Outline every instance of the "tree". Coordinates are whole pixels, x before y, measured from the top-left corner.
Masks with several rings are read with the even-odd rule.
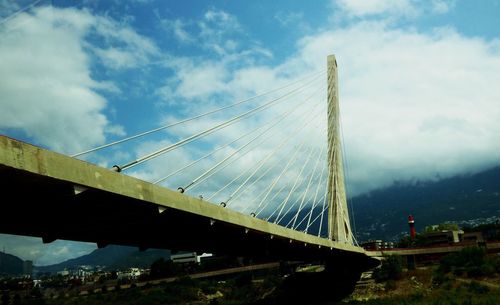
[[[497,268],[497,262],[493,259],[487,257],[485,249],[476,247],[463,248],[460,252],[449,254],[442,259],[438,268],[437,272],[444,274],[451,272],[458,275],[466,273],[468,277],[486,276],[490,276],[494,274]]]
[[[161,258],[153,262],[150,268],[150,274],[151,278],[157,278],[168,277],[176,275],[178,269],[171,260],[166,260],[163,258]]]
[[[425,233],[437,232],[446,231],[458,231],[459,229],[458,225],[457,224],[449,223],[442,223],[442,224],[430,226],[425,227]]]
[[[375,269],[373,275],[376,281],[378,282],[390,280],[396,280],[401,278],[402,272],[402,260],[400,256],[392,255],[387,257],[382,262],[380,268]]]
[[[409,235],[403,236],[397,244],[398,249],[399,248],[404,248],[415,247],[426,246],[429,242],[429,241],[426,235],[424,234],[417,233],[414,240],[413,241]]]
[[[2,305],[9,305],[10,303],[10,296],[8,291],[4,291],[2,295],[1,301],[2,299]]]

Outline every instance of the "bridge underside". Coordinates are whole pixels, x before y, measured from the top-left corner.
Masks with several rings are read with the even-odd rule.
[[[347,265],[351,263],[361,270],[373,265],[373,261],[358,247],[337,244],[331,241],[288,229],[248,216],[121,174],[5,137],[0,137],[0,187],[2,191],[0,233],[42,237],[46,243],[58,239],[93,242],[101,246],[109,244],[129,245],[144,248],[164,248],[174,250],[188,250],[217,253],[248,257],[283,260],[328,261]],[[75,188],[80,191],[85,189],[76,195]]]

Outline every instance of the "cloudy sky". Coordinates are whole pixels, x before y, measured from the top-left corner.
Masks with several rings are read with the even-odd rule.
[[[234,208],[242,210],[253,195],[272,183],[296,148],[305,143],[295,165],[283,175],[282,184],[293,185],[302,165],[308,162],[313,184],[320,184],[320,174],[313,174],[316,160],[323,164],[325,136],[324,119],[326,55],[335,54],[338,62],[342,126],[349,197],[400,181],[437,179],[482,170],[500,164],[500,38],[500,1],[416,0],[217,1],[160,1],[148,0],[114,1],[18,1],[0,0],[0,133],[67,154],[72,154],[243,100],[279,88],[285,87],[223,112],[131,142],[80,157],[106,167],[126,163],[286,94],[292,90],[300,90],[267,111],[207,137],[131,169],[126,173],[151,181],[155,181],[211,151],[252,131],[291,109],[298,109],[277,124],[265,139],[221,172],[197,187],[190,194],[207,198],[249,168],[258,164],[284,140],[283,148],[254,176],[264,178],[251,186],[234,201]],[[40,264],[54,263],[93,250],[95,245],[60,241],[44,246],[39,239],[0,235],[0,243],[7,251]],[[243,140],[222,148],[195,166],[161,183],[171,188],[185,185],[244,144]],[[212,198],[214,202],[223,201],[234,189],[228,187]],[[306,170],[298,185],[305,188],[310,177]],[[307,196],[314,196],[316,189],[312,186]]]

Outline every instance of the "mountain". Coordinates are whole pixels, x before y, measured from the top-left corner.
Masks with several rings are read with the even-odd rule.
[[[109,246],[95,250],[89,254],[62,262],[57,264],[46,266],[40,266],[36,267],[36,272],[55,272],[66,269],[71,269],[81,265],[100,266],[105,266],[105,269],[111,270],[116,269],[124,269],[132,267],[140,267],[144,268],[150,266],[152,262],[159,258],[170,258],[170,250],[150,249],[143,251],[138,251],[136,247],[121,246],[115,245],[109,245]]]
[[[359,241],[363,241],[371,239],[396,240],[403,234],[408,232],[407,216],[411,213],[415,218],[417,231],[422,231],[426,226],[446,222],[462,222],[477,219],[477,220],[500,216],[500,166],[479,173],[457,176],[437,181],[410,182],[397,182],[387,188],[376,190],[366,194],[352,198],[350,203],[354,211],[354,219],[357,236]]]
[[[13,255],[2,252],[0,252],[0,275],[18,275],[23,273],[23,269],[24,261],[18,257]]]

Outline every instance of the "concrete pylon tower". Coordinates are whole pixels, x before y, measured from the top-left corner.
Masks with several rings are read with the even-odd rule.
[[[351,230],[345,190],[342,151],[340,137],[339,102],[338,77],[336,57],[330,54],[327,58],[328,80],[327,104],[328,134],[328,169],[329,173],[328,178],[328,204],[329,208],[328,221],[329,239],[346,243],[353,244],[352,230]]]

